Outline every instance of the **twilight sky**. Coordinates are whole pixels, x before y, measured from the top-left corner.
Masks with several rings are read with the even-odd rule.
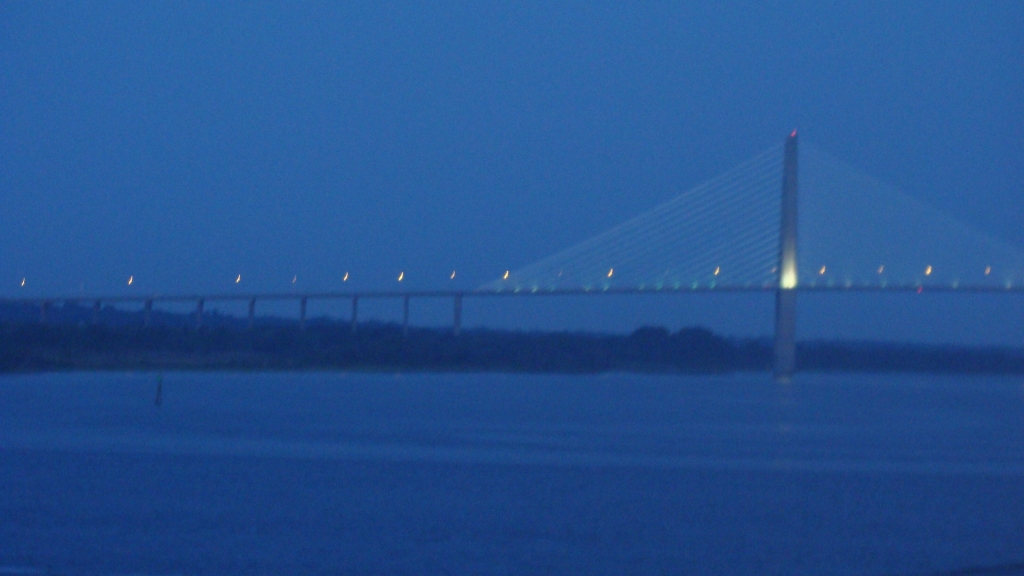
[[[397,289],[396,273],[405,271],[404,288],[470,288],[595,234],[737,164],[778,142],[794,127],[821,149],[1014,245],[1024,245],[1024,3],[1012,2],[760,2],[736,3],[510,2],[209,2],[0,2],[0,296],[361,289]],[[802,336],[880,337],[1024,343],[1021,297],[911,301],[894,297],[865,301],[809,299],[800,321]],[[478,324],[629,330],[641,322],[702,323],[731,334],[767,334],[771,310],[765,299],[710,296],[613,304],[481,304],[466,313]],[[447,309],[439,303],[422,321],[440,321]]]

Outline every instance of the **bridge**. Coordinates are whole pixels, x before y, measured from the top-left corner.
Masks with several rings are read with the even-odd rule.
[[[312,300],[350,300],[352,331],[358,330],[359,301],[387,298],[403,302],[403,329],[408,330],[410,300],[430,298],[452,300],[452,328],[457,335],[461,329],[464,298],[678,294],[702,292],[758,292],[775,294],[774,373],[778,380],[789,380],[795,368],[796,294],[833,291],[1005,293],[1024,292],[1024,252],[884,184],[812,147],[800,154],[795,130],[783,143],[653,209],[600,234],[525,267],[507,270],[493,281],[473,290],[355,291],[293,293],[17,298],[3,301],[38,306],[40,321],[46,322],[49,309],[56,304],[91,304],[95,323],[104,304],[128,303],[142,306],[144,324],[149,325],[155,303],[193,302],[196,326],[201,326],[207,302],[248,302],[248,322],[253,325],[258,301],[297,301],[300,327],[305,327],[307,303]]]

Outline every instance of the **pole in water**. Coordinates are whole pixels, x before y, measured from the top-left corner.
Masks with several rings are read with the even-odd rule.
[[[162,386],[163,378],[162,373],[158,374],[157,383],[156,395],[154,404],[158,407],[162,405]]]

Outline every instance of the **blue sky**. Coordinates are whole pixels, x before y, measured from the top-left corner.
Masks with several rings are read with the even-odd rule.
[[[1024,246],[1024,4],[1017,2],[932,2],[620,3],[101,2],[91,3],[3,2],[0,8],[0,296],[340,289],[346,271],[351,289],[389,289],[401,270],[408,288],[469,288],[577,242],[658,204],[781,141],[796,126],[821,149],[1016,246]],[[896,332],[888,305],[868,304],[869,330],[807,314],[804,335],[966,338],[1024,343],[1024,334],[1003,323],[967,325],[981,315],[1020,315],[1024,308],[1016,301],[963,302],[939,306],[900,322],[940,321],[936,330]],[[594,311],[584,306],[560,316],[540,307],[478,315],[480,323],[621,329],[666,315],[663,301]],[[674,310],[671,323],[701,322],[732,334],[762,333],[767,325],[756,297],[721,314]]]

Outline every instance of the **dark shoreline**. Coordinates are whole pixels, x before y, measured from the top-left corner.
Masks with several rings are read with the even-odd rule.
[[[557,332],[527,332],[481,329],[465,330],[457,336],[449,329],[410,327],[407,333],[398,324],[364,323],[353,333],[350,323],[319,320],[300,328],[296,322],[261,323],[251,328],[222,323],[203,328],[167,325],[146,327],[136,324],[76,324],[0,322],[0,373],[19,373],[66,371],[291,371],[324,370],[410,372],[468,372],[587,373],[620,372],[706,374],[733,372],[762,372],[771,370],[771,342],[765,339],[729,339],[700,328],[687,328],[674,333],[659,327],[643,327],[627,335]],[[894,372],[1024,374],[1024,349],[896,344],[863,342],[798,342],[797,361],[798,371],[835,372]]]
[[[453,372],[592,373],[621,372],[699,374],[771,371],[773,346],[769,339],[740,339],[723,337],[703,328],[687,328],[673,333],[663,327],[642,327],[629,334],[612,334],[468,329],[455,336],[451,328],[404,327],[394,323],[364,322],[353,331],[350,321],[315,317],[301,324],[295,319],[259,316],[251,327],[248,320],[211,311],[203,314],[200,328],[194,315],[152,310],[146,327],[144,312],[105,307],[96,318],[92,309],[70,303],[48,310],[45,324],[38,306],[0,302],[0,374],[64,371],[298,371],[331,370],[379,372]],[[836,372],[911,372],[967,374],[1024,374],[1024,349],[861,342],[811,341],[797,344],[797,371]]]

